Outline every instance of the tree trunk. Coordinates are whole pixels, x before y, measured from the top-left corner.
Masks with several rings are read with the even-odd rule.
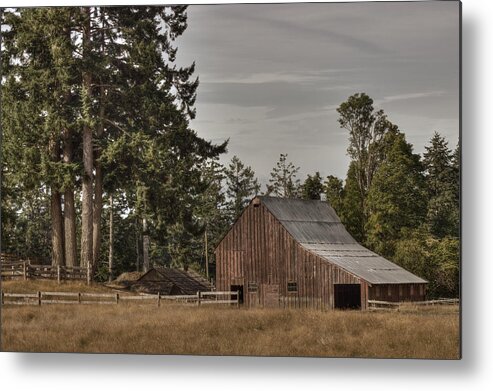
[[[205,261],[206,277],[209,282],[209,269],[208,250],[208,243],[207,230],[207,226],[206,224],[205,234],[204,232],[205,246]]]
[[[83,78],[84,120],[82,140],[83,144],[83,166],[82,189],[82,215],[81,238],[81,262],[88,270],[88,279],[91,278],[93,262],[93,149],[92,130],[89,124],[90,116],[91,95],[92,95],[91,89],[92,79],[91,75],[87,70],[83,72]],[[84,7],[83,12],[86,19],[84,27],[83,40],[84,56],[87,56],[90,49],[90,37],[91,31],[90,8]]]
[[[113,197],[111,194],[109,197],[109,206],[110,210],[109,221],[109,246],[108,255],[109,281],[111,282],[113,278]]]
[[[143,271],[146,272],[148,271],[150,266],[149,261],[149,238],[147,230],[147,220],[144,216],[143,223]]]
[[[63,221],[61,203],[61,196],[59,192],[52,186],[51,193],[51,223],[52,227],[51,231],[52,241],[52,266],[64,266],[63,235]]]
[[[99,262],[101,244],[101,220],[103,205],[103,174],[100,159],[100,144],[104,131],[104,127],[103,123],[105,115],[105,103],[104,99],[105,95],[105,90],[103,86],[103,80],[99,80],[101,85],[100,90],[99,123],[96,134],[97,138],[94,153],[95,176],[94,183],[94,194],[93,227],[93,263],[96,268]],[[105,27],[102,7],[100,7],[100,17],[103,22],[101,31],[102,37],[102,45],[101,50],[103,56],[104,54],[105,47],[104,42],[104,29]]]
[[[64,192],[64,216],[65,250],[65,262],[67,266],[78,266],[76,232],[76,216],[75,207],[74,190],[72,186],[69,186]],[[63,161],[68,164],[72,163],[73,157],[72,135],[70,129],[65,129],[64,133],[63,156]]]
[[[61,196],[56,186],[52,185],[51,188],[50,202],[51,224],[52,257],[52,266],[64,265],[63,236],[63,217],[61,203]],[[52,162],[59,162],[60,158],[60,147],[57,136],[54,136],[49,145],[50,158]]]
[[[140,272],[140,242],[139,227],[138,220],[137,218],[135,223],[136,243],[136,271],[139,272]]]
[[[94,164],[95,168],[94,189],[93,221],[93,261],[95,266],[98,264],[101,246],[101,220],[103,205],[103,182],[101,165],[99,159],[100,155],[99,146],[97,146],[94,152]],[[98,141],[102,135],[102,126],[98,128],[97,135]]]

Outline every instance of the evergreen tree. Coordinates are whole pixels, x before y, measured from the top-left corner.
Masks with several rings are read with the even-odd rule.
[[[458,182],[458,178],[457,163],[454,164],[452,151],[448,148],[448,144],[442,136],[436,132],[430,141],[430,145],[425,147],[426,149],[423,160],[426,171],[426,177],[429,195],[429,199],[427,217],[427,221],[431,233],[439,238],[448,235],[458,236],[459,218],[458,214],[459,204],[457,196]]]
[[[411,144],[407,143],[403,134],[399,134],[395,139],[394,143],[387,155],[386,159],[381,165],[375,174],[368,196],[367,202],[369,213],[369,218],[366,224],[367,242],[369,246],[382,255],[392,257],[396,240],[402,238],[403,229],[410,229],[418,227],[424,220],[426,212],[426,190],[422,164],[420,160],[420,156],[413,153]]]
[[[358,183],[357,176],[356,162],[351,162],[348,171],[346,180],[344,185],[343,192],[344,197],[342,201],[340,218],[348,231],[357,241],[361,243],[365,241],[366,237],[365,225],[366,219],[362,205],[363,205],[365,201],[362,197]]]
[[[2,24],[5,28],[2,67],[5,77],[2,81],[3,112],[2,123],[5,133],[3,149],[6,165],[16,166],[17,170],[8,172],[10,182],[27,191],[46,187],[50,189],[50,205],[52,264],[65,264],[62,206],[62,192],[71,182],[71,175],[76,167],[70,161],[65,164],[61,161],[61,143],[64,130],[72,128],[75,122],[71,103],[73,97],[72,84],[77,81],[77,73],[71,57],[71,42],[69,33],[72,26],[72,8],[65,8],[56,10],[48,8],[25,8],[18,10],[8,9],[2,15]]]
[[[287,198],[298,198],[300,191],[300,180],[295,177],[299,171],[299,167],[295,167],[293,163],[287,161],[288,154],[280,154],[279,162],[278,161],[270,174],[269,184],[267,186],[267,195],[272,195],[276,197]]]
[[[214,250],[230,226],[228,206],[226,199],[226,193],[223,189],[223,183],[225,179],[225,168],[219,163],[217,157],[206,162],[203,169],[203,178],[206,188],[202,195],[200,205],[197,210],[196,214],[203,225],[204,232],[202,238],[202,252],[196,256],[196,259],[201,259],[200,269],[205,271],[206,276],[210,278],[213,274],[215,262],[214,255]]]
[[[21,167],[16,173],[12,172],[10,182],[27,190],[50,188],[51,204],[53,263],[76,263],[74,235],[77,220],[74,193],[82,183],[81,261],[96,270],[100,261],[102,215],[107,191],[136,198],[130,213],[154,225],[151,230],[163,246],[170,241],[166,227],[176,227],[198,236],[197,230],[191,228],[195,223],[186,211],[194,209],[205,187],[200,179],[202,162],[225,151],[226,142],[219,147],[199,138],[189,126],[189,120],[195,116],[194,103],[199,79],[193,79],[194,65],[178,68],[175,64],[177,49],[173,43],[187,28],[186,6],[165,6],[161,7],[89,7],[13,9],[1,16],[5,27],[5,55],[1,59],[6,78],[2,81],[2,92],[7,104],[2,106],[9,165]],[[27,146],[15,152],[16,145]],[[64,215],[62,219],[62,198]]]
[[[254,196],[258,194],[260,190],[260,186],[253,170],[250,166],[245,166],[237,156],[233,156],[231,161],[224,171],[227,203],[227,207],[230,217],[230,223],[233,223]]]
[[[344,188],[342,180],[333,175],[329,175],[323,185],[324,191],[326,195],[326,198],[329,203],[334,209],[339,216],[342,216],[343,212]]]
[[[301,188],[302,192],[302,199],[320,200],[320,196],[323,192],[324,188],[322,183],[322,179],[319,172],[316,172],[313,176],[309,175],[307,177]]]
[[[452,160],[453,182],[452,189],[454,196],[454,205],[452,215],[452,220],[454,224],[451,231],[451,235],[459,237],[460,235],[460,226],[461,212],[460,208],[461,198],[461,152],[459,143],[458,142],[453,154]]]

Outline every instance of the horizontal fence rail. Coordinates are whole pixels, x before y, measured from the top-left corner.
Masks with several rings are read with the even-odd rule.
[[[40,306],[43,304],[118,304],[124,302],[138,302],[144,304],[155,304],[159,307],[162,301],[170,301],[188,303],[193,303],[199,306],[205,304],[229,304],[239,307],[240,303],[240,297],[239,292],[199,292],[195,295],[176,295],[178,296],[156,294],[158,295],[147,294],[139,295],[122,295],[119,293],[95,293],[73,292],[48,292],[26,293],[13,293],[1,291],[1,305],[36,305]]]
[[[446,305],[455,305],[459,304],[459,299],[438,299],[434,300],[421,301],[409,302],[393,302],[373,300],[368,300],[368,305],[370,310],[394,309],[398,310],[402,306],[423,306]]]
[[[40,265],[32,264],[28,261],[21,261],[17,262],[2,262],[0,265],[0,277],[3,279],[22,279],[26,280],[31,279],[55,279],[59,282],[62,280],[87,280],[88,272],[87,268],[83,267]]]

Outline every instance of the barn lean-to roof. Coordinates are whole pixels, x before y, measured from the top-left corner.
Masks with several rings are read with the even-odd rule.
[[[257,197],[299,244],[305,249],[332,263],[372,284],[426,283],[428,282],[360,245],[347,231],[334,210],[327,202],[314,200],[288,199],[264,196]]]

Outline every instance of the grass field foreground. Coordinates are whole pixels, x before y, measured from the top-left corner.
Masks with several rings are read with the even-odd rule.
[[[2,308],[2,351],[48,352],[83,352],[224,355],[364,357],[401,358],[459,359],[459,319],[457,306],[422,309],[409,308],[399,312],[375,312],[341,311],[323,312],[308,310],[272,310],[262,309],[250,310],[225,307],[199,307],[179,305],[164,305],[159,308],[153,305],[124,304],[116,306],[93,305],[89,306],[65,305],[13,307],[9,306]]]

